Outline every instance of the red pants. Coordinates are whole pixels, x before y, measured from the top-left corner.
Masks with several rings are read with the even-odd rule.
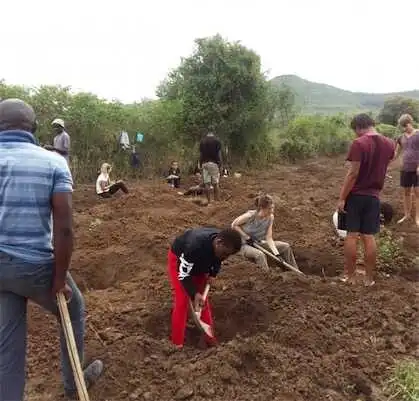
[[[171,339],[174,345],[183,345],[188,314],[189,302],[190,298],[179,279],[178,278],[178,265],[179,261],[177,256],[169,249],[168,256],[168,272],[172,287],[173,300],[172,317],[172,330]],[[210,304],[207,297],[201,315],[201,320],[213,327],[213,323]],[[207,280],[207,275],[202,275],[198,276],[192,277],[194,283],[197,288],[198,292],[203,293]],[[214,338],[211,339],[206,336],[207,342],[214,343]]]

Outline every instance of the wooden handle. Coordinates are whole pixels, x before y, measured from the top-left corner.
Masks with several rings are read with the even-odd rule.
[[[203,297],[204,301],[205,301],[207,297],[209,292],[210,286],[209,284],[206,284],[203,294]]]
[[[74,379],[80,401],[90,401],[85,382],[84,378],[84,374],[82,370],[78,353],[74,337],[70,316],[68,310],[67,303],[65,297],[63,293],[57,293],[57,302],[61,318],[61,322],[67,346],[70,362],[72,366]]]
[[[205,302],[207,298],[209,292],[210,286],[209,284],[206,284],[204,291],[202,295],[203,297],[203,301]],[[199,308],[195,313],[200,317],[202,310],[202,308]]]
[[[254,243],[253,246],[264,253],[269,256],[273,259],[279,263],[283,265],[289,269],[297,273],[304,275],[304,273],[300,270],[293,266],[289,264],[283,260],[277,257],[267,250],[262,246],[256,243]]]

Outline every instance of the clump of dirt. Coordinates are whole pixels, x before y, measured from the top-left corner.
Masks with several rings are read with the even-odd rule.
[[[76,250],[73,259],[72,272],[84,293],[87,306],[86,345],[87,361],[96,356],[104,360],[107,369],[99,384],[90,391],[92,400],[253,400],[332,400],[378,399],[381,380],[395,359],[419,355],[419,344],[416,336],[419,305],[414,283],[400,276],[380,278],[375,287],[347,286],[334,279],[342,271],[343,257],[342,243],[336,238],[332,224],[332,216],[344,170],[340,159],[321,159],[300,165],[276,167],[273,171],[222,179],[222,202],[203,207],[200,202],[192,202],[159,182],[131,183],[130,194],[98,201],[91,187],[78,186],[75,195]],[[203,225],[228,226],[237,215],[254,206],[254,197],[261,190],[274,195],[276,200],[275,238],[292,243],[298,263],[307,276],[303,277],[275,268],[267,274],[237,256],[227,262],[210,294],[220,346],[209,349],[199,348],[200,335],[191,322],[188,327],[185,350],[175,351],[168,340],[170,329],[171,294],[165,266],[168,247],[175,236],[186,228]],[[56,321],[35,307],[31,307],[29,325],[28,394],[32,400],[59,400],[62,392],[59,372],[58,329]],[[417,251],[417,233],[414,228],[392,225],[388,228],[403,239],[403,254],[408,265]],[[383,198],[397,207],[399,194],[394,182],[388,182]]]

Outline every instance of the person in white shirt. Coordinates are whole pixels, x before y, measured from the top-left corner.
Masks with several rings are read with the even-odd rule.
[[[100,173],[96,181],[96,193],[100,196],[104,198],[108,198],[115,194],[118,190],[122,190],[124,193],[128,193],[128,190],[125,184],[120,180],[113,182],[110,181],[110,177],[109,175],[112,169],[111,165],[107,163],[103,163],[100,170]]]
[[[130,149],[130,142],[128,133],[126,131],[122,131],[120,134],[119,139],[119,143],[122,150],[126,150]]]

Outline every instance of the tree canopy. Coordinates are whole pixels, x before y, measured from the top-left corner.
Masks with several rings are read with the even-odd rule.
[[[397,97],[393,97],[386,100],[383,107],[378,115],[378,119],[380,123],[397,126],[399,117],[403,114],[410,114],[415,121],[419,121],[419,101],[409,98],[398,96]]]

